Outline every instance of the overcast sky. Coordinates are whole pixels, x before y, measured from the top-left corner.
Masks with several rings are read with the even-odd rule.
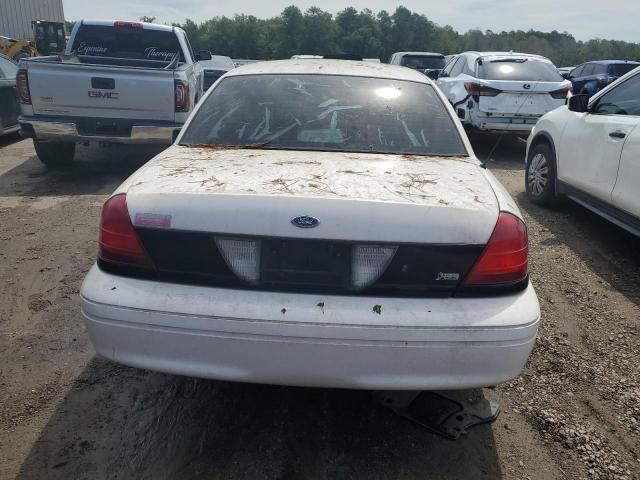
[[[472,28],[497,31],[517,29],[533,29],[545,31],[567,31],[580,40],[602,38],[640,42],[640,33],[637,26],[637,21],[640,5],[637,0],[585,0],[570,2],[550,0],[445,0],[426,2],[422,0],[406,0],[400,3],[393,3],[388,0],[354,0],[349,3],[339,0],[306,1],[280,0],[123,0],[90,1],[85,0],[63,0],[67,20],[86,18],[101,18],[136,19],[143,15],[156,17],[159,22],[183,22],[187,17],[198,23],[214,16],[231,16],[236,13],[251,14],[260,18],[276,16],[288,5],[295,4],[303,10],[313,5],[334,13],[350,5],[358,9],[369,8],[376,12],[383,9],[391,12],[400,4],[416,12],[425,14],[433,21],[441,25],[449,24],[461,33]]]

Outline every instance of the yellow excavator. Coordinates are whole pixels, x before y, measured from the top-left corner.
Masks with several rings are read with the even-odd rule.
[[[39,20],[33,22],[34,39],[14,39],[0,35],[0,53],[16,60],[27,57],[32,57],[42,55],[49,55],[62,53],[65,49],[66,43],[65,30],[64,23]]]

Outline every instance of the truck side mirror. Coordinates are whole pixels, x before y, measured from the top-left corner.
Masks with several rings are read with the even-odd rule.
[[[205,61],[210,60],[212,59],[212,55],[210,51],[207,51],[203,50],[198,52],[196,60],[199,61]]]
[[[581,95],[574,95],[569,98],[568,107],[570,111],[580,113],[584,113],[588,111],[589,95],[579,94]]]

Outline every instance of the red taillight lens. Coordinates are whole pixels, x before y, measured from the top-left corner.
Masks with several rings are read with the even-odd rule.
[[[152,264],[139,238],[132,225],[129,214],[125,194],[119,194],[109,199],[103,206],[100,231],[99,246],[99,259],[106,262],[139,267],[151,268]]]
[[[23,104],[31,105],[31,100],[30,91],[28,81],[28,71],[23,69],[22,69],[17,72],[16,79],[17,95],[20,102]]]
[[[506,286],[513,285],[525,280],[528,275],[528,239],[526,227],[523,221],[511,213],[501,212],[493,232],[480,258],[465,278],[463,285],[467,287]]]
[[[114,23],[114,28],[128,28],[143,29],[143,24],[140,22],[117,21],[116,21]]]
[[[571,90],[572,92],[572,87],[565,87],[565,88],[550,92],[550,95],[555,99],[565,99],[568,95]]]
[[[187,83],[181,80],[175,80],[175,111],[180,112],[189,111],[189,87]]]
[[[467,92],[478,102],[480,96],[494,97],[503,92],[501,90],[486,86],[471,82],[465,82],[464,86]]]

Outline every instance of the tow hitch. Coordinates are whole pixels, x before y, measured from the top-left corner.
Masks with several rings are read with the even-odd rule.
[[[445,438],[452,440],[457,440],[462,436],[468,434],[467,429],[474,426],[494,422],[500,413],[499,404],[481,397],[476,399],[470,397],[469,392],[374,392],[374,401],[379,404],[390,409],[399,415]]]

